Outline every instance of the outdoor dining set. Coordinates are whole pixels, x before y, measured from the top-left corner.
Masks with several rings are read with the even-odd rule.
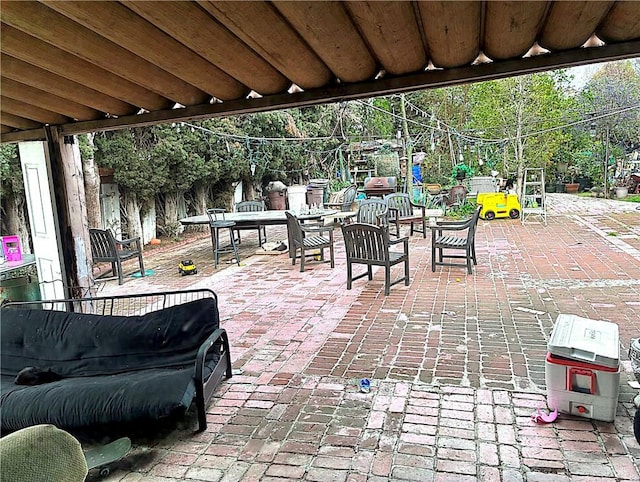
[[[420,233],[425,239],[430,229],[431,239],[432,271],[438,266],[464,266],[471,275],[473,265],[477,264],[475,249],[475,233],[481,206],[477,207],[472,216],[464,220],[445,220],[441,209],[430,209],[413,201],[408,193],[395,192],[379,197],[355,201],[355,187],[344,189],[338,201],[326,203],[322,208],[301,211],[287,210],[267,210],[263,201],[244,201],[236,204],[234,213],[220,209],[208,209],[205,217],[199,216],[183,219],[182,224],[208,224],[210,228],[215,266],[219,264],[221,254],[232,253],[232,261],[240,265],[238,246],[241,242],[240,231],[257,230],[259,247],[267,241],[266,225],[286,224],[289,256],[293,266],[299,260],[302,273],[310,260],[329,262],[333,269],[335,265],[334,242],[334,228],[340,227],[345,245],[347,270],[347,289],[351,289],[353,281],[366,276],[369,280],[373,280],[373,266],[384,267],[385,295],[389,294],[391,286],[401,282],[409,286],[409,237],[401,235],[401,226],[407,226],[409,236]],[[391,268],[396,265],[403,265],[403,275],[392,281]],[[364,265],[367,270],[354,276],[354,265]],[[225,244],[221,237],[226,228],[230,243]],[[329,252],[329,260],[325,259],[325,249]]]

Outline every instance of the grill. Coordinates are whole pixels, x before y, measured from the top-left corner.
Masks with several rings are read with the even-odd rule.
[[[364,184],[364,192],[367,197],[377,197],[396,192],[396,177],[370,177],[365,179]]]

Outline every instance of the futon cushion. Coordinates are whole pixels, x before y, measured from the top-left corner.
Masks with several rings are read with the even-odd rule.
[[[189,366],[193,365],[198,348],[219,325],[219,318],[216,299],[207,298],[170,307],[138,316],[106,316],[45,310],[27,310],[8,308],[0,309],[0,374],[14,376],[28,365],[50,370],[64,377],[108,375],[136,370]]]
[[[0,404],[2,408],[1,427],[3,431],[17,430],[34,424],[49,423],[66,428],[75,428],[117,422],[129,422],[143,420],[158,420],[176,414],[185,412],[189,407],[195,394],[193,379],[194,368],[193,364],[188,368],[159,370],[155,369],[105,376],[67,378],[55,382],[34,386],[22,386],[13,384],[13,377],[5,376],[0,377]]]

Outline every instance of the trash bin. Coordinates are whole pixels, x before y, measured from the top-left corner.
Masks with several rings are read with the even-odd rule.
[[[327,200],[326,197],[326,189],[328,185],[329,179],[311,179],[308,186],[307,191],[307,204],[310,206],[316,205],[322,207]]]
[[[287,188],[287,192],[289,208],[290,210],[295,212],[300,213],[306,205],[307,186],[303,185],[294,185]]]
[[[285,196],[286,190],[284,191],[271,191],[268,193],[268,197],[270,210],[286,210],[286,198]]]
[[[271,210],[286,210],[286,185],[279,181],[273,181],[269,183],[266,189],[268,194],[269,206]]]

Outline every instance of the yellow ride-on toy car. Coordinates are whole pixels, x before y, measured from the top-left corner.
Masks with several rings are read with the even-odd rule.
[[[189,274],[197,274],[197,269],[195,265],[192,260],[183,260],[179,263],[178,267],[179,273],[183,276]]]
[[[498,192],[496,193],[479,193],[477,196],[477,203],[483,206],[479,216],[483,219],[492,220],[498,218],[507,218],[516,219],[520,217],[521,207],[518,198],[516,194],[510,194],[506,192]]]

